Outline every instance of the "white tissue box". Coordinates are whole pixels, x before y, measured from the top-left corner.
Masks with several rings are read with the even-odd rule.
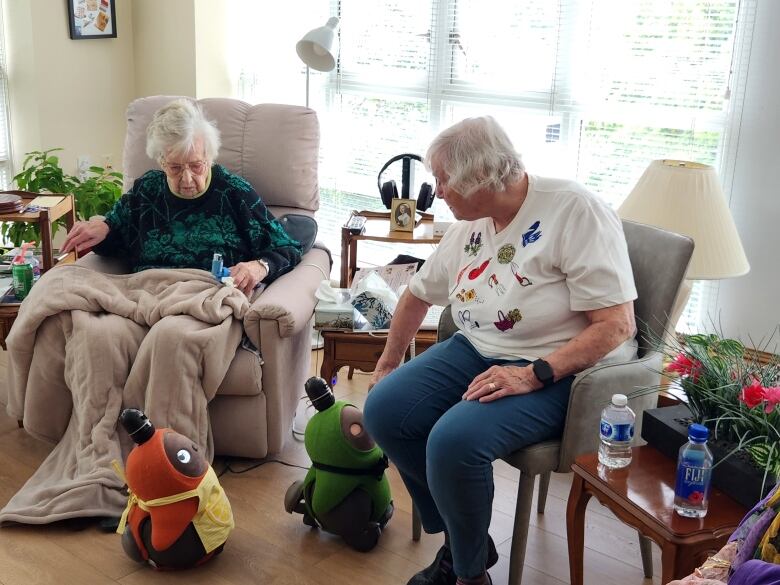
[[[334,288],[333,290],[339,297],[339,302],[327,302],[319,299],[315,307],[315,329],[326,330],[353,330],[360,315],[350,302],[350,293],[349,289],[344,289]]]

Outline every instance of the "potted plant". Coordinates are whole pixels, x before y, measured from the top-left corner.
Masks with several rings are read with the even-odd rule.
[[[44,151],[27,152],[20,172],[12,178],[20,190],[38,193],[44,192],[70,194],[74,196],[76,219],[85,220],[95,215],[104,215],[122,195],[122,173],[98,166],[91,166],[85,179],[66,174],[60,166],[58,157],[52,153],[63,149],[57,148]],[[10,241],[17,246],[23,241],[40,241],[40,232],[37,224],[21,222],[6,222],[0,229],[3,238]],[[56,232],[59,226],[64,224],[64,219],[56,222],[52,227],[52,237]]]
[[[670,457],[676,458],[679,447],[687,441],[687,427],[690,422],[698,422],[710,428],[710,443],[716,458],[712,484],[750,508],[774,486],[780,476],[780,360],[775,356],[767,362],[761,361],[755,351],[747,350],[741,342],[714,334],[698,334],[667,342],[662,349],[669,359],[664,373],[677,378],[676,383],[685,394],[688,404],[644,411],[642,437]]]

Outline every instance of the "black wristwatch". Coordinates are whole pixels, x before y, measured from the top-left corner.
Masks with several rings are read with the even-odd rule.
[[[554,373],[552,368],[548,362],[541,358],[532,362],[532,366],[534,374],[541,383],[545,387],[553,383],[554,379]]]

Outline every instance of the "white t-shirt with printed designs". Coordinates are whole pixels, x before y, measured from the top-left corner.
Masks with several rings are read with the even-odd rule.
[[[436,250],[409,284],[410,292],[427,303],[451,306],[453,318],[460,330],[483,356],[510,359],[524,358],[530,360],[546,357],[589,326],[585,311],[609,307],[634,300],[637,296],[621,222],[614,211],[576,182],[528,175],[529,185],[527,197],[517,214],[505,229],[496,234],[492,218],[458,222],[449,228]],[[600,362],[629,360],[636,356],[636,340],[630,339],[614,350]]]

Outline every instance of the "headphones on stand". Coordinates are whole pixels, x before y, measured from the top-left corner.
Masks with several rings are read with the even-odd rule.
[[[393,157],[384,164],[377,177],[377,184],[383,204],[387,209],[391,209],[392,205],[392,200],[399,197],[396,181],[392,180],[382,183],[381,178],[382,174],[394,163],[400,160],[403,161],[401,198],[406,199],[410,199],[410,190],[411,186],[414,181],[414,175],[412,167],[412,161],[424,162],[419,155],[413,154],[402,154]],[[423,182],[420,188],[416,203],[416,209],[423,212],[430,208],[435,199],[435,191],[429,183]]]

